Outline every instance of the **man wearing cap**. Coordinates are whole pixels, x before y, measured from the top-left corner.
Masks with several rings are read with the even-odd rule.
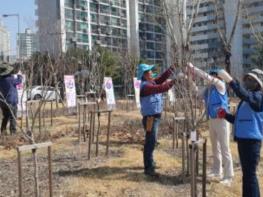
[[[210,70],[209,74],[195,67],[189,62],[188,68],[193,74],[203,79],[209,83],[209,86],[204,90],[203,97],[205,102],[206,110],[207,115],[209,119],[209,130],[213,156],[213,164],[211,174],[210,172],[209,177],[218,179],[222,180],[220,182],[225,185],[230,186],[234,175],[233,164],[231,152],[230,147],[230,128],[228,122],[225,120],[217,117],[217,111],[220,107],[228,111],[228,99],[225,82],[218,76],[218,72],[222,69],[215,67]]]
[[[10,121],[10,133],[15,135],[16,131],[16,117],[17,111],[18,95],[17,91],[16,86],[22,82],[22,77],[19,72],[19,75],[15,76],[12,75],[14,68],[7,63],[0,63],[0,106],[2,110],[3,116],[1,127],[1,134],[6,133],[6,129],[8,121]]]
[[[245,75],[243,79],[244,86],[239,83],[238,81],[233,79],[227,72],[223,70],[219,72],[219,76],[226,81],[236,94],[241,100],[239,104],[235,115],[230,114],[224,109],[219,109],[218,114],[220,118],[224,118],[233,124],[234,124],[234,136],[236,143],[237,141],[239,155],[242,169],[243,177],[243,187],[242,185],[243,193],[243,197],[260,197],[260,192],[256,172],[260,157],[261,142],[263,138],[263,95],[262,91],[263,87],[262,81],[263,77],[263,71],[258,69],[254,69]]]
[[[163,105],[162,94],[170,89],[174,84],[174,80],[168,81],[166,80],[170,77],[174,70],[172,66],[157,78],[154,78],[154,74],[151,72],[155,65],[139,64],[137,70],[137,79],[141,80],[140,93],[141,113],[143,117],[142,123],[144,128],[146,132],[143,156],[144,162],[144,174],[151,176],[156,176],[155,170],[155,166],[153,156],[159,124],[160,122],[161,114],[163,110]]]

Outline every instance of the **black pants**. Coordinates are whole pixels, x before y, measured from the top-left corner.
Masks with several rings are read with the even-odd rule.
[[[6,129],[9,120],[10,122],[10,132],[11,134],[15,134],[16,132],[16,122],[17,110],[17,106],[15,105],[16,106],[11,105],[7,106],[7,104],[2,102],[0,102],[0,106],[2,111],[3,117],[1,127],[1,133],[6,132],[7,128]]]
[[[257,176],[256,172],[257,168],[260,158],[261,141],[257,140],[237,140],[238,146],[238,150],[242,169],[243,177],[243,182],[242,186],[243,190],[243,197],[260,197],[260,193]]]

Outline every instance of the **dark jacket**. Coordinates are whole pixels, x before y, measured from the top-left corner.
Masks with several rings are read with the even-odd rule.
[[[259,90],[257,91],[249,91],[244,88],[238,81],[233,81],[230,83],[230,87],[234,90],[235,93],[241,100],[237,108],[237,112],[236,113],[239,111],[243,102],[246,102],[249,106],[254,112],[262,112],[263,110],[263,92]],[[227,113],[225,119],[231,123],[234,124],[236,119],[236,115],[234,115]],[[238,138],[235,134],[235,139],[240,141],[239,136]],[[251,127],[253,126],[252,124]]]
[[[263,111],[263,92],[261,91],[249,91],[244,88],[238,81],[232,81],[230,84],[230,86],[233,90],[235,93],[241,100],[237,108],[237,111],[244,100],[245,101],[246,101],[255,112],[259,112]],[[231,114],[227,113],[229,114],[226,114],[226,118],[229,122],[233,124],[235,120],[235,116]]]
[[[18,101],[18,95],[16,87],[18,84],[22,83],[22,77],[21,75],[17,75],[18,77],[16,78],[12,75],[8,75],[6,76],[0,77],[0,98],[6,100],[7,103],[14,106],[17,105]]]

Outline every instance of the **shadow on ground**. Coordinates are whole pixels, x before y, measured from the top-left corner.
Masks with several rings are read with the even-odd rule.
[[[140,182],[146,181],[149,182],[154,182],[159,183],[165,185],[170,185],[172,186],[184,184],[189,181],[183,182],[182,180],[182,176],[181,174],[177,175],[157,174],[160,176],[156,177],[152,177],[146,176],[143,173],[143,167],[112,167],[102,166],[104,167],[90,168],[85,168],[71,171],[67,170],[57,172],[58,175],[64,177],[69,176],[86,178],[102,179],[110,181],[111,180],[116,180],[116,179],[129,181]]]

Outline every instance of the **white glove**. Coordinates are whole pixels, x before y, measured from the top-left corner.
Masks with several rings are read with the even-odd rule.
[[[226,71],[222,69],[222,71],[221,69],[218,73],[218,76],[223,80],[228,83],[230,83],[233,79]]]
[[[175,76],[179,79],[183,79],[182,78],[186,77],[184,73],[182,72],[179,73]]]
[[[184,78],[187,76],[182,72],[177,73],[179,74],[175,74],[170,78],[173,80],[179,80]]]
[[[187,67],[190,69],[194,69],[194,65],[190,62],[188,64],[187,62]]]

